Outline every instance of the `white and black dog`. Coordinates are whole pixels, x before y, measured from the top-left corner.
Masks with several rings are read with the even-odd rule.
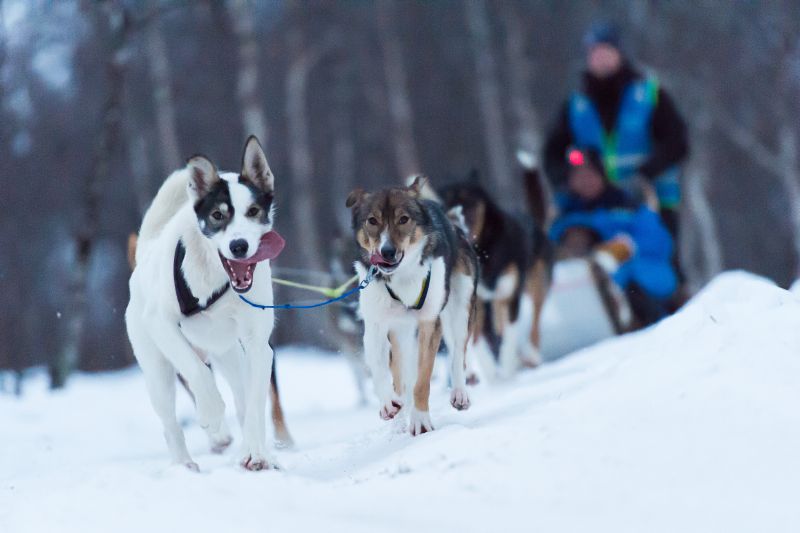
[[[354,264],[362,282],[372,265],[378,269],[374,281],[360,292],[359,311],[364,321],[364,352],[381,406],[380,416],[387,420],[396,417],[413,382],[413,406],[410,410],[410,433],[417,435],[434,429],[429,412],[430,381],[436,354],[443,337],[450,355],[452,387],[451,404],[457,409],[467,409],[470,404],[465,381],[465,354],[475,308],[479,264],[466,235],[454,226],[438,203],[419,196],[425,179],[418,177],[411,186],[386,189],[368,193],[358,188],[349,195],[345,206],[352,209],[353,231],[361,252],[361,260]]]
[[[186,167],[168,176],[145,215],[136,248],[135,267],[130,282],[130,302],[126,312],[127,329],[136,357],[143,372],[151,401],[164,426],[165,437],[173,460],[196,471],[197,465],[190,456],[175,411],[175,373],[180,372],[195,397],[198,422],[205,429],[216,452],[225,449],[233,440],[224,419],[225,406],[206,362],[210,360],[231,386],[243,434],[242,465],[252,471],[275,466],[266,447],[265,407],[274,353],[268,343],[274,324],[273,310],[256,311],[238,298],[239,292],[269,306],[273,300],[270,262],[283,248],[283,239],[272,230],[274,211],[274,178],[258,140],[252,136],[246,142],[241,173],[219,172],[210,160],[202,156],[191,157]]]

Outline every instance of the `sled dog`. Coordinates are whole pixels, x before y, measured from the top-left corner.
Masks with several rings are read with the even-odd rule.
[[[276,362],[277,356],[273,356],[273,361],[270,379],[271,416],[274,428],[274,435],[278,446],[283,447],[292,447],[294,443],[287,426],[280,396],[276,366]],[[135,257],[138,238],[138,233],[131,233],[128,237],[127,243],[128,261],[132,272],[135,268]],[[184,378],[178,373],[178,380],[194,402],[194,396]]]
[[[436,354],[443,338],[449,352],[452,387],[450,402],[455,409],[463,410],[470,406],[465,377],[466,348],[475,308],[479,264],[465,234],[456,228],[439,203],[420,197],[425,178],[417,177],[410,187],[389,188],[373,192],[356,189],[347,197],[346,206],[351,209],[354,236],[361,255],[354,265],[360,278],[365,279],[372,266],[376,272],[374,280],[360,293],[359,312],[364,322],[364,351],[381,407],[380,416],[387,420],[394,418],[406,403],[414,401],[409,410],[409,429],[412,436],[434,430],[429,411],[430,381]]]
[[[438,195],[446,209],[452,210],[459,207],[465,221],[469,237],[480,263],[480,277],[477,294],[480,301],[476,337],[484,334],[498,359],[500,373],[507,377],[520,365],[534,367],[540,364],[540,321],[543,304],[550,285],[553,262],[553,248],[546,235],[545,197],[536,168],[525,168],[525,182],[532,216],[515,216],[502,209],[479,182],[475,174],[469,179],[439,188]],[[523,297],[529,298],[532,305],[532,323],[523,324],[520,318],[520,307]]]
[[[214,451],[223,451],[233,440],[224,418],[225,407],[207,362],[211,362],[231,386],[243,437],[240,464],[248,470],[259,470],[276,466],[266,446],[265,408],[274,354],[269,344],[275,315],[272,310],[255,310],[239,299],[238,294],[246,293],[252,299],[269,306],[273,299],[270,262],[282,250],[284,241],[274,230],[274,178],[258,140],[252,136],[246,141],[240,173],[220,172],[208,158],[197,155],[188,160],[186,167],[171,174],[161,187],[143,219],[135,251],[135,267],[130,280],[130,302],[126,311],[126,323],[133,351],[142,370],[152,404],[163,425],[167,445],[173,461],[196,471],[198,467],[190,456],[175,411],[175,372],[184,378],[195,399],[198,422],[207,433]]]

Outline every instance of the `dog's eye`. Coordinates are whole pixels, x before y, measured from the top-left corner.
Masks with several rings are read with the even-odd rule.
[[[260,209],[256,206],[251,206],[246,213],[247,218],[248,217],[254,217],[258,215],[260,211]]]
[[[215,211],[211,213],[211,216],[214,220],[219,221],[223,220],[224,217],[221,211]]]
[[[409,221],[409,217],[405,215],[404,215],[400,217],[398,221],[398,224],[402,225],[407,223]]]
[[[368,223],[371,225],[376,226],[379,224],[378,220],[374,217],[369,217],[368,219]]]

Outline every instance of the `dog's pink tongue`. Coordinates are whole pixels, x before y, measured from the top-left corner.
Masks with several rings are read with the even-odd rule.
[[[373,265],[384,265],[388,264],[386,260],[378,253],[373,253],[370,257],[370,264]]]
[[[285,241],[276,231],[270,231],[262,236],[260,242],[258,250],[252,257],[247,260],[248,263],[253,263],[276,258],[282,251],[285,245]]]

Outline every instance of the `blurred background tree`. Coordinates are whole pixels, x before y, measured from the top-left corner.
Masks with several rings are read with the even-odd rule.
[[[582,68],[581,34],[593,19],[608,18],[623,26],[625,50],[641,68],[654,72],[670,90],[691,126],[692,159],[686,170],[683,254],[691,285],[696,289],[721,269],[745,268],[787,285],[796,277],[800,252],[800,170],[798,166],[798,90],[800,83],[800,6],[797,2],[595,1],[378,1],[115,0],[0,0],[0,175],[3,179],[0,218],[0,367],[18,372],[33,365],[48,364],[57,387],[73,367],[89,370],[120,368],[133,362],[124,329],[128,274],[125,245],[162,180],[188,156],[204,152],[225,169],[238,170],[243,141],[250,132],[260,136],[277,179],[278,227],[289,243],[276,266],[327,272],[336,239],[348,235],[349,217],[342,203],[352,186],[376,187],[396,182],[410,172],[425,172],[438,184],[466,176],[474,166],[505,206],[520,208],[521,186],[512,154],[520,147],[534,151]],[[280,312],[276,342],[331,346],[325,312]],[[304,298],[302,294],[278,290],[277,300]]]

